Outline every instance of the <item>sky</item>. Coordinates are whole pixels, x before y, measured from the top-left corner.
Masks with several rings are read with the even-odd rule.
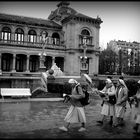
[[[95,18],[99,16],[103,22],[100,26],[100,32],[99,39],[100,47],[102,48],[106,48],[108,42],[112,40],[121,40],[129,42],[131,42],[135,41],[140,43],[140,2],[138,1],[69,1],[70,3],[70,7],[74,9],[78,12],[93,18]],[[57,8],[57,4],[61,1],[0,1],[0,13],[12,14],[15,15],[38,18],[47,19],[51,12],[52,11],[53,11]]]

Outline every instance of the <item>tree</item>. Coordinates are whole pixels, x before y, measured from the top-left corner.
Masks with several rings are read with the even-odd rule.
[[[102,51],[99,56],[99,72],[100,74],[104,74],[108,73],[109,74],[114,74],[112,73],[116,72],[116,68],[118,60],[118,56],[117,55],[113,50],[109,49],[106,49]]]

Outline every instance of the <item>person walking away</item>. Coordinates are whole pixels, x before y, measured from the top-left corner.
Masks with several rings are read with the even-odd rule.
[[[117,99],[115,107],[116,121],[114,125],[112,126],[116,127],[123,124],[123,120],[125,113],[126,109],[126,105],[128,97],[128,89],[124,81],[125,80],[120,79],[119,78],[117,82],[116,93],[116,99]]]
[[[66,122],[65,126],[60,127],[59,129],[63,131],[68,131],[68,129],[70,125],[70,124],[75,123],[81,123],[81,128],[77,131],[82,132],[86,130],[85,126],[86,120],[86,118],[84,108],[84,107],[79,100],[85,97],[85,94],[83,93],[81,85],[74,79],[69,79],[68,83],[70,83],[72,87],[72,90],[71,95],[68,96],[70,97],[69,101],[71,104],[71,105],[68,112],[65,117],[64,121]]]
[[[138,87],[137,85],[138,88],[136,93],[137,94],[132,97],[130,97],[130,100],[133,100],[134,106],[135,104],[134,109],[134,113],[135,111],[134,118],[135,124],[133,128],[135,132],[133,133],[138,134],[140,134],[139,130],[140,122],[140,79],[138,82]]]
[[[101,120],[97,121],[98,123],[103,124],[104,121],[107,115],[108,116],[110,117],[109,125],[110,123],[112,126],[113,122],[113,117],[115,114],[115,105],[109,102],[109,96],[115,96],[115,87],[112,81],[110,80],[112,79],[107,78],[106,80],[106,84],[102,91],[100,92],[103,92],[106,96],[108,98],[103,98],[104,103],[103,103],[101,112],[102,118]]]

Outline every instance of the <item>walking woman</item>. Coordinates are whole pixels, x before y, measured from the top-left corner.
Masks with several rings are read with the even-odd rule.
[[[109,116],[110,118],[109,124],[112,125],[113,123],[113,117],[115,114],[115,108],[114,104],[110,103],[109,98],[113,96],[115,96],[115,87],[112,81],[110,80],[112,79],[107,78],[106,80],[106,84],[102,91],[106,96],[107,97],[103,98],[103,103],[101,112],[102,118],[101,120],[97,121],[98,123],[103,124],[104,121],[106,116]]]
[[[133,107],[134,111],[134,118],[135,124],[133,128],[134,129],[134,133],[139,134],[140,134],[139,125],[140,127],[140,79],[138,82],[138,88],[136,94],[137,95],[135,95],[129,98],[132,98],[129,100],[133,100],[134,105],[134,109]]]
[[[125,80],[123,80],[119,78],[117,82],[116,93],[116,99],[117,99],[115,108],[116,120],[116,124],[115,122],[114,127],[118,126],[123,124],[123,120],[126,109],[126,105],[128,97],[128,89],[124,81]]]
[[[66,125],[59,128],[59,129],[64,131],[68,131],[69,125],[72,123],[81,123],[81,128],[77,131],[81,132],[86,130],[85,126],[86,120],[85,114],[84,107],[79,100],[80,99],[85,97],[85,94],[83,93],[81,85],[74,79],[71,79],[67,82],[70,83],[72,86],[72,91],[71,95],[68,96],[70,97],[69,101],[71,104],[71,105],[67,114],[64,120],[66,123]]]

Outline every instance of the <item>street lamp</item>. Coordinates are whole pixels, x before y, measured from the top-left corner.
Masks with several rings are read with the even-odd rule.
[[[87,45],[87,39],[85,35],[83,38],[83,56],[80,56],[81,64],[81,73],[87,73],[87,59],[88,59],[86,55]]]
[[[41,43],[42,47],[42,52],[39,53],[40,59],[39,71],[44,72],[46,71],[46,68],[44,64],[45,60],[46,53],[45,52],[46,38],[46,33],[44,30],[42,33],[42,37],[41,35],[42,39],[41,37],[42,45]]]
[[[121,76],[122,72],[122,53],[121,46],[118,47],[119,51],[119,73]]]

